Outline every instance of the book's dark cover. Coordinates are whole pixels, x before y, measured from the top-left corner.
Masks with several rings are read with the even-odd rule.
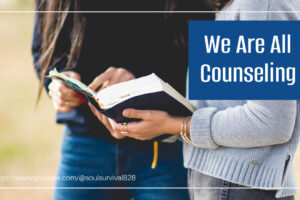
[[[120,103],[109,109],[105,110],[101,110],[97,102],[93,98],[88,98],[91,103],[103,114],[119,123],[122,122],[139,121],[140,119],[125,118],[122,114],[123,110],[127,108],[132,108],[142,110],[156,110],[165,111],[171,115],[180,116],[189,116],[193,113],[187,108],[175,99],[163,91],[159,91],[161,92],[150,93],[134,97]],[[160,141],[166,139],[171,135],[161,135],[163,136],[157,137],[154,139]]]
[[[55,78],[63,81],[66,85],[66,86],[71,88],[75,90],[86,97],[88,101],[92,103],[95,108],[103,114],[119,123],[125,122],[135,121],[139,119],[131,119],[123,117],[122,113],[124,109],[128,108],[132,108],[142,110],[158,110],[165,111],[171,115],[180,116],[187,116],[192,114],[192,112],[182,104],[174,98],[165,92],[161,91],[153,93],[149,93],[133,97],[115,105],[115,106],[106,110],[101,109],[97,101],[87,93],[71,81],[66,80],[59,77],[50,77]]]
[[[188,116],[192,115],[192,112],[182,104],[174,98],[165,92],[161,91],[153,93],[149,93],[133,97],[122,102],[106,110],[101,109],[97,101],[93,98],[89,96],[86,92],[82,90],[74,84],[63,79],[60,79],[65,82],[68,87],[72,88],[81,94],[85,96],[92,105],[100,112],[106,116],[114,120],[118,123],[136,121],[140,121],[140,119],[125,118],[122,114],[123,110],[127,108],[132,108],[142,110],[158,110],[167,112],[171,115],[178,116]],[[163,135],[154,139],[157,140],[161,140],[165,139],[169,137],[169,135]]]

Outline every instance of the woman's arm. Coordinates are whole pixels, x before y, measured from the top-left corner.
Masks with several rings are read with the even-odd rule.
[[[126,125],[127,132],[126,136],[142,140],[148,140],[166,133],[173,134],[179,134],[183,120],[187,122],[188,130],[192,143],[199,148],[215,149],[221,146],[240,148],[248,148],[275,145],[288,142],[292,135],[294,128],[296,117],[296,101],[248,101],[246,104],[226,109],[221,111],[214,107],[206,107],[200,108],[193,113],[192,117],[179,117],[171,116],[164,112],[158,111],[127,109],[122,112],[125,117],[143,119],[139,122],[131,122]],[[114,131],[120,131],[124,128],[122,124],[118,124],[114,127]]]
[[[122,124],[116,124],[113,128],[115,132],[119,132],[126,131],[122,135],[130,137],[140,140],[150,140],[154,138],[164,134],[168,134],[179,135],[181,130],[181,123],[184,121],[189,126],[190,117],[182,117],[172,116],[167,113],[163,111],[151,110],[144,110],[128,109],[123,110],[123,116],[128,118],[141,119],[141,121],[131,122],[126,125],[126,127]]]
[[[288,142],[292,135],[294,128],[296,117],[296,101],[248,101],[244,105],[226,109],[218,112],[216,108],[210,107],[199,109],[193,114],[190,125],[190,136],[192,141],[197,147],[214,149],[220,146],[243,148],[247,148],[279,144]]]

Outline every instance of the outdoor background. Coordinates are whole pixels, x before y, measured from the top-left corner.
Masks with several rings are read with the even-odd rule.
[[[55,176],[60,154],[60,147],[63,127],[54,124],[55,114],[50,101],[44,93],[39,105],[35,111],[35,102],[38,86],[38,82],[33,69],[32,60],[30,49],[32,36],[33,22],[33,13],[0,13],[0,89],[1,93],[0,98],[0,187],[50,187],[54,186],[54,181],[18,181],[14,180],[1,182],[1,176],[17,177],[28,176]],[[12,190],[6,189],[0,191],[0,199],[8,199],[12,200],[19,199],[42,200],[48,200],[52,199],[52,190]],[[33,0],[0,0],[0,11],[19,10],[33,10]],[[300,148],[295,160],[296,176],[299,187],[300,183]],[[299,193],[296,199],[300,200]]]

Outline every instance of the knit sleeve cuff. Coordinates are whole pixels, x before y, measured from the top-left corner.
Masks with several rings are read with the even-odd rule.
[[[192,142],[196,147],[210,149],[214,149],[218,148],[217,144],[213,141],[211,134],[211,119],[213,115],[217,110],[217,108],[202,108],[197,110],[193,113],[190,125],[190,137]]]

